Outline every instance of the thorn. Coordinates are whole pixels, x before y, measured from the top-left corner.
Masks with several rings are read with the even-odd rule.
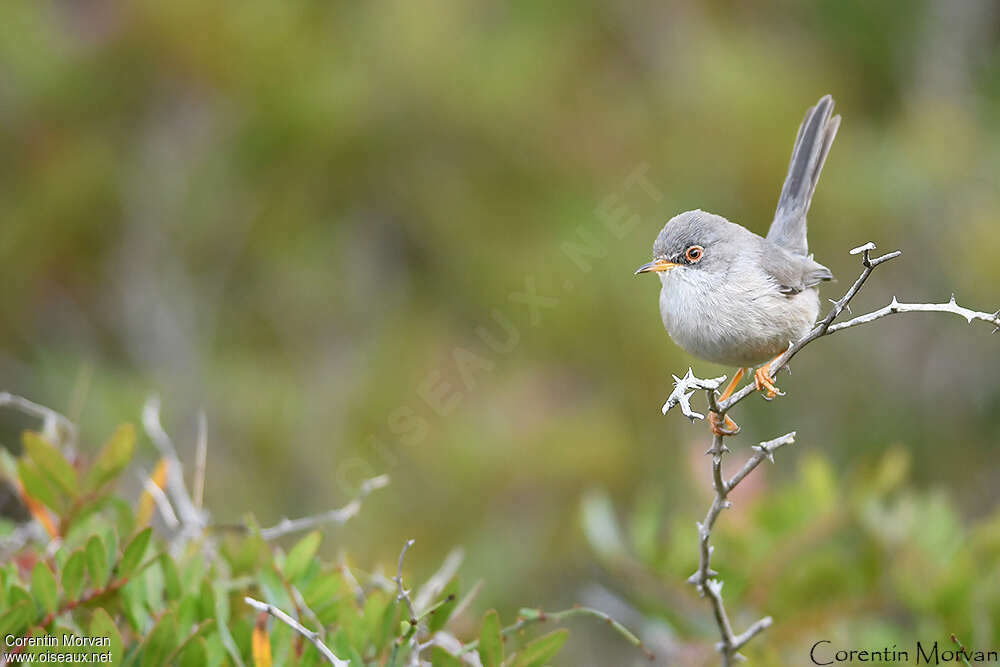
[[[724,509],[728,509],[732,507],[732,502],[728,500],[727,500],[722,503],[723,510]]]
[[[850,255],[855,255],[860,254],[864,252],[872,250],[876,248],[875,242],[868,241],[867,243],[852,249],[849,252]]]
[[[954,305],[956,305],[956,298],[954,293],[952,293],[949,302],[949,304]]]
[[[714,545],[709,545],[708,549],[708,553],[710,557],[714,554],[714,549],[715,549]]]
[[[897,309],[899,304],[897,300],[896,296],[893,296],[891,302],[889,306],[892,311],[894,311]]]

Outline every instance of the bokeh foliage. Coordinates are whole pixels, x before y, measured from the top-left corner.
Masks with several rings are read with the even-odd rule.
[[[148,491],[132,504],[114,493],[116,480],[128,468],[134,452],[135,430],[127,424],[117,429],[93,460],[72,463],[40,434],[24,432],[24,454],[17,462],[5,455],[0,463],[18,483],[22,497],[49,534],[49,540],[32,540],[17,548],[4,542],[6,561],[0,568],[0,634],[5,638],[4,659],[97,663],[129,666],[310,665],[329,664],[309,638],[270,618],[279,614],[251,606],[248,597],[288,613],[317,637],[344,665],[411,665],[418,651],[436,667],[454,667],[464,664],[461,655],[475,654],[485,667],[544,667],[564,646],[569,631],[560,628],[525,641],[531,626],[560,618],[537,609],[522,609],[516,622],[504,627],[495,609],[485,614],[476,640],[448,648],[436,645],[418,649],[418,643],[449,629],[452,615],[467,607],[457,578],[438,583],[426,609],[417,609],[402,581],[402,559],[396,582],[380,574],[356,577],[345,563],[325,563],[316,557],[323,537],[318,530],[299,537],[286,551],[268,539],[250,518],[242,529],[211,527],[193,534],[154,532],[144,507],[151,498]],[[4,538],[12,539],[13,526],[4,525]],[[638,643],[625,629],[618,631]]]

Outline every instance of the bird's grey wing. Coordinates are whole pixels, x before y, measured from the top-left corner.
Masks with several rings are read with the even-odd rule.
[[[840,123],[840,115],[831,117],[834,104],[831,95],[826,95],[813,107],[808,110],[798,132],[785,182],[778,203],[775,216],[766,238],[776,244],[801,255],[808,254],[806,215],[822,169]]]
[[[796,294],[823,281],[833,279],[832,272],[826,267],[813,260],[811,256],[806,256],[795,253],[765,241],[762,245],[760,265],[768,275],[772,277],[778,285],[781,293],[788,295]]]

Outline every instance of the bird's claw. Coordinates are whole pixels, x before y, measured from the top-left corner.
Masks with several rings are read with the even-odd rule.
[[[708,421],[711,432],[716,435],[721,436],[732,436],[740,432],[740,427],[733,419],[726,415],[722,418],[714,411],[710,411],[708,415]]]
[[[770,376],[769,366],[771,365],[767,364],[755,370],[754,374],[755,378],[755,384],[756,390],[761,392],[766,400],[772,400],[777,397],[786,395],[777,386],[774,381]]]

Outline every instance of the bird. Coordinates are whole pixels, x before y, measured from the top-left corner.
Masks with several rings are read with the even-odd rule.
[[[636,269],[636,274],[655,272],[661,280],[659,306],[663,325],[674,342],[689,353],[704,360],[738,368],[719,400],[728,398],[751,367],[757,367],[753,377],[756,387],[768,401],[782,394],[769,374],[774,361],[814,326],[820,307],[818,284],[833,279],[833,273],[810,255],[807,240],[807,215],[817,183],[840,124],[840,115],[833,115],[834,100],[828,94],[808,109],[797,133],[788,170],[770,229],[765,238],[723,217],[700,210],[685,211],[668,220],[654,241],[652,260]],[[727,414],[724,420],[711,411],[708,419],[711,431],[719,436],[734,435],[740,428]]]

